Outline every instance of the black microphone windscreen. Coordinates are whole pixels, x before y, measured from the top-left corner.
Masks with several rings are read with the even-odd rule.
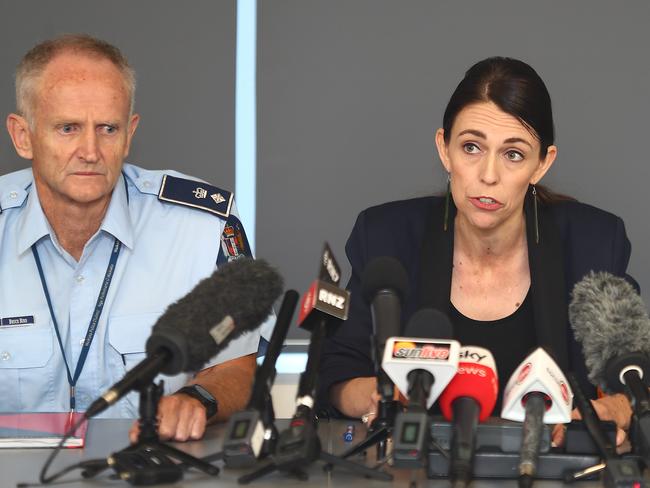
[[[397,259],[387,256],[383,256],[372,259],[364,270],[361,277],[361,282],[362,294],[366,302],[370,303],[379,290],[388,289],[393,290],[403,301],[408,289],[408,276],[403,266]]]
[[[569,318],[576,338],[582,345],[590,381],[599,386],[605,391],[611,391],[607,384],[607,364],[609,360],[630,352],[650,353],[650,319],[645,305],[632,285],[624,279],[605,272],[591,272],[574,287],[569,308]]]
[[[283,281],[278,272],[263,260],[254,260],[246,258],[233,261],[221,266],[209,277],[198,283],[192,291],[168,307],[153,327],[152,334],[147,344],[147,352],[170,343],[174,347],[182,337],[184,343],[177,352],[185,357],[173,358],[164,373],[173,374],[183,371],[197,371],[211,358],[223,349],[232,340],[249,331],[256,329],[271,313],[273,304],[282,291]]]
[[[410,319],[406,326],[404,333],[405,337],[422,338],[449,339],[453,339],[453,326],[447,315],[440,311],[432,308],[425,308],[417,311]]]

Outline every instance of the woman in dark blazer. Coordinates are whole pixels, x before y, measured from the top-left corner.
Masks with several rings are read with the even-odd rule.
[[[502,388],[513,370],[535,346],[542,346],[552,353],[562,370],[575,370],[584,388],[589,388],[581,348],[573,337],[567,311],[572,286],[593,269],[625,277],[631,249],[620,217],[555,194],[538,185],[556,158],[550,96],[542,80],[528,64],[510,58],[488,58],[470,68],[450,99],[443,120],[443,127],[435,133],[438,152],[449,179],[448,197],[429,197],[389,203],[365,210],[359,216],[345,248],[353,270],[348,287],[353,293],[349,318],[327,342],[321,364],[320,403],[344,415],[372,420],[378,399],[370,350],[372,325],[369,308],[361,297],[360,277],[369,261],[378,256],[393,256],[403,263],[410,280],[402,311],[403,324],[418,309],[430,307],[446,312],[454,324],[454,331],[459,342],[485,347],[494,353]],[[602,419],[614,420],[620,428],[616,441],[623,442],[631,411],[623,394],[596,399],[595,408]],[[559,443],[562,429],[556,429],[555,440]]]

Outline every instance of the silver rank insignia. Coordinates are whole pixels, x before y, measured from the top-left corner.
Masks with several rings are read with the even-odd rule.
[[[233,203],[233,194],[226,190],[211,185],[207,183],[166,174],[163,177],[160,189],[158,195],[159,200],[191,207],[203,210],[227,219],[230,214],[230,210]]]
[[[224,202],[226,199],[220,194],[222,193],[214,193],[216,194],[212,194],[211,197],[217,205],[218,204]]]
[[[202,199],[206,198],[207,194],[207,190],[204,189],[200,187],[197,187],[192,193],[194,194],[197,199]]]

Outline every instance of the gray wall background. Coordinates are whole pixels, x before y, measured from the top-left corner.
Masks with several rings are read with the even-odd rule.
[[[574,1],[458,0],[453,2],[406,0],[265,0],[260,2],[258,47],[258,252],[281,266],[289,284],[303,291],[315,275],[323,240],[329,240],[338,259],[346,264],[343,247],[358,212],[370,205],[443,191],[445,178],[432,141],[450,95],[470,64],[491,55],[515,56],[531,64],[546,82],[553,100],[559,157],[544,182],[556,190],[623,216],[633,248],[630,270],[640,283],[646,303],[650,298],[650,264],[646,257],[650,242],[647,193],[650,156],[646,148],[650,123],[649,2]],[[399,238],[399,222],[395,222],[395,238]]]
[[[3,119],[0,140],[0,174],[26,167],[30,163],[17,157],[4,127],[4,116],[15,109],[13,82],[13,72],[24,53],[39,41],[69,32],[85,32],[115,44],[125,53],[137,74],[136,109],[142,116],[128,161],[152,169],[173,169],[205,179],[225,189],[234,189],[234,125],[236,0],[194,0],[187,2],[171,0],[114,0],[110,2],[75,0],[46,1],[38,0],[0,0],[0,113]]]
[[[644,0],[620,2],[585,0],[572,1],[459,0],[452,2],[411,0],[261,0],[258,7],[258,150],[257,253],[279,266],[289,286],[303,292],[315,276],[323,241],[328,240],[345,270],[344,280],[350,275],[342,248],[358,212],[370,205],[443,191],[445,177],[435,154],[433,138],[449,96],[467,68],[476,61],[491,55],[515,56],[529,62],[547,82],[554,104],[559,156],[545,182],[554,188],[624,217],[633,248],[630,270],[640,283],[647,303],[650,298],[650,264],[645,258],[650,241],[647,217],[648,154],[645,149],[650,123],[649,4]],[[151,0],[100,2],[61,0],[57,2],[0,0],[0,114],[13,110],[12,72],[21,55],[38,40],[64,32],[86,31],[115,43],[124,50],[139,74],[137,110],[143,115],[130,160],[149,168],[172,168],[204,178],[222,187],[234,189],[234,116],[235,0]],[[0,139],[0,174],[23,167],[3,129]]]

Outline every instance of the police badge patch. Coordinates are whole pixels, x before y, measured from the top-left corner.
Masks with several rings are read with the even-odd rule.
[[[243,226],[237,217],[231,214],[228,218],[221,236],[221,249],[219,254],[218,263],[228,262],[245,257],[253,257]]]

